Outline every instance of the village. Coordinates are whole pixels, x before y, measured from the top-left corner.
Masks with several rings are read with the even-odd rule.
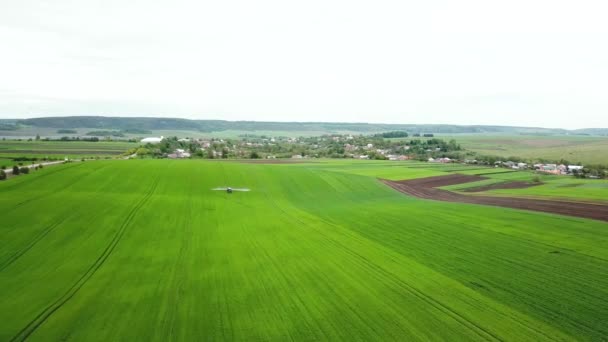
[[[429,156],[441,157],[447,154],[453,157],[458,157],[452,153],[462,150],[454,141],[446,142],[440,139],[393,141],[378,135],[365,136],[341,135],[328,135],[317,137],[272,137],[249,135],[244,135],[236,139],[221,139],[217,138],[205,139],[198,138],[156,137],[149,137],[141,140],[142,147],[130,152],[139,156],[148,155],[173,159],[199,157],[212,159],[221,158],[281,159],[288,158],[296,159],[319,158],[342,158],[388,160],[400,161],[412,159],[420,159]],[[433,137],[428,133],[426,137]]]
[[[141,148],[129,150],[128,155],[132,156],[176,159],[191,158],[222,159],[286,159],[301,160],[323,158],[343,158],[365,160],[379,160],[400,161],[413,160],[434,163],[451,163],[472,164],[519,170],[531,170],[541,173],[557,175],[567,175],[583,178],[607,178],[605,167],[595,166],[590,169],[584,166],[564,161],[558,162],[545,162],[515,158],[506,160],[493,156],[483,156],[464,150],[455,140],[445,141],[430,134],[414,134],[410,140],[406,132],[390,132],[381,134],[367,135],[336,134],[313,137],[272,137],[261,135],[243,135],[236,138],[200,138],[152,137],[141,139]]]

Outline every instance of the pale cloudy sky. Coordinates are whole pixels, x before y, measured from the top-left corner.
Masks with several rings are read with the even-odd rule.
[[[195,1],[165,0],[125,1],[52,0],[0,0],[0,118],[72,115],[162,116],[209,119],[291,121],[327,121],[412,123],[497,124],[572,128],[608,126],[608,2],[604,0],[477,0],[387,1],[321,0]]]

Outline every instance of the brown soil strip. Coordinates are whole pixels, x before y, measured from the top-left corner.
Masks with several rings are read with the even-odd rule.
[[[473,175],[453,174],[449,174],[451,175],[421,178],[404,181],[397,181],[398,183],[407,184],[411,186],[420,187],[431,188],[447,186],[484,180],[489,178],[478,176]]]
[[[442,201],[486,205],[543,212],[564,215],[586,218],[604,221],[608,221],[608,205],[574,202],[546,200],[523,198],[480,196],[470,196],[434,188],[436,187],[457,184],[458,179],[462,183],[480,180],[483,177],[460,175],[450,175],[402,181],[393,181],[382,179],[381,181],[399,191],[419,198]]]
[[[531,183],[520,181],[512,181],[510,182],[506,182],[475,187],[464,189],[461,191],[466,192],[481,192],[490,190],[505,189],[522,189],[537,186],[543,183]]]

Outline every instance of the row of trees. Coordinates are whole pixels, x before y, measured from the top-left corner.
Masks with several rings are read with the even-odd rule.
[[[608,165],[589,165],[580,170],[573,170],[573,175],[577,178],[589,178],[604,179],[608,179]]]
[[[401,138],[408,137],[408,133],[404,131],[394,131],[390,132],[386,132],[378,134],[377,134],[374,136],[385,138]]]

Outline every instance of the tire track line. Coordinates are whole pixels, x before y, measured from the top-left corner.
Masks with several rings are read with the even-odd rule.
[[[38,179],[44,178],[58,172],[65,171],[65,170],[77,167],[84,164],[81,163],[79,164],[74,164],[67,166],[62,169],[60,168],[58,169],[54,169],[45,173],[30,181],[30,182],[34,182],[40,180]],[[7,190],[15,188],[20,186],[20,183],[12,183],[3,188],[3,190]],[[64,164],[57,164],[60,165],[66,165]]]
[[[17,251],[6,261],[0,266],[0,272],[6,268],[16,261],[22,256],[26,253],[32,248],[47,235],[51,232],[68,218],[63,218],[48,226],[41,232],[26,246]]]
[[[24,341],[33,333],[54,313],[70,300],[87,282],[105,262],[114,250],[118,243],[121,239],[134,217],[140,209],[149,199],[157,188],[160,178],[158,175],[154,182],[144,197],[134,206],[125,219],[110,242],[106,247],[102,253],[83,275],[59,298],[48,306],[13,337],[10,341]]]
[[[268,198],[268,202],[270,203],[287,217],[291,217],[295,221],[317,232],[326,238],[328,243],[332,244],[358,259],[371,270],[375,270],[382,274],[397,284],[403,289],[415,297],[430,305],[441,312],[444,313],[483,339],[489,341],[495,340],[502,341],[500,337],[496,335],[469,319],[465,317],[447,305],[415,288],[409,284],[400,279],[391,272],[378,265],[372,264],[369,260],[333,238],[327,235],[327,234],[305,222],[297,216],[290,213],[279,205],[268,193],[264,191],[264,195]],[[334,225],[319,217],[324,223]]]
[[[54,189],[52,190],[37,196],[33,196],[30,198],[18,203],[9,210],[14,210],[25,205],[34,201],[37,201],[47,197],[61,193],[72,187],[76,184],[80,182],[87,177],[107,167],[107,164],[94,170],[86,175],[71,183],[70,184],[59,189]],[[79,166],[84,165],[82,163],[80,164],[76,164],[73,166],[67,167],[63,169],[55,170],[44,175],[42,175],[38,178],[36,180],[46,176],[48,176],[54,173],[64,171],[70,168],[75,168]]]

